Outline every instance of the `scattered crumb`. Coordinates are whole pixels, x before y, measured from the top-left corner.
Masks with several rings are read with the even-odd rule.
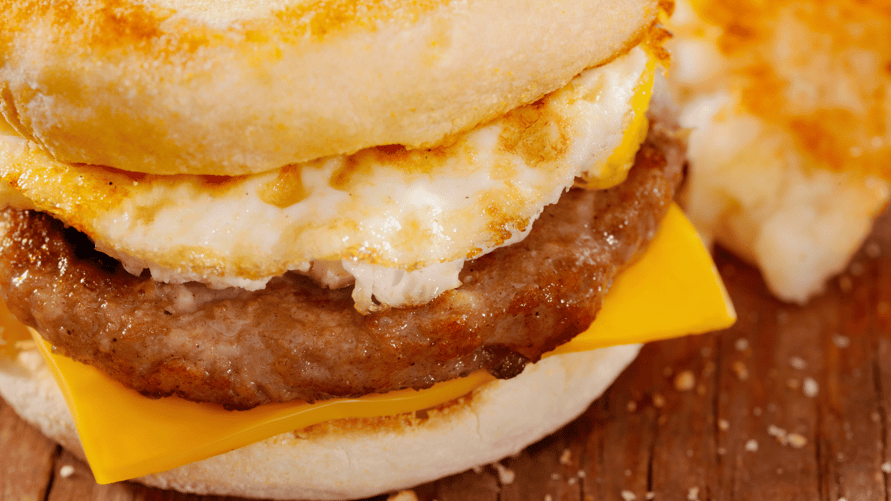
[[[779,469],[778,467],[776,471],[777,475],[781,475],[785,472],[784,471],[781,467]]]
[[[787,436],[788,444],[794,448],[800,448],[804,447],[807,443],[807,439],[803,436],[796,433],[792,433]]]
[[[60,468],[59,475],[63,478],[67,478],[71,476],[74,472],[75,471],[73,466],[69,465],[65,465]]]
[[[646,499],[648,500],[652,500],[656,497],[655,492],[647,492],[646,495]]]
[[[789,364],[792,368],[800,370],[804,370],[807,366],[806,361],[800,357],[794,356],[789,359]]]
[[[387,501],[418,501],[418,498],[414,491],[410,490],[405,490],[388,496]]]
[[[700,349],[701,356],[705,357],[709,357],[711,354],[711,348],[709,347],[704,347]]]
[[[721,431],[725,431],[729,430],[730,425],[728,421],[724,419],[719,419],[718,422],[718,427]]]
[[[846,457],[843,452],[838,452],[836,456],[837,461],[840,462],[844,462],[846,458]]]
[[[876,423],[880,422],[881,418],[881,416],[878,411],[873,411],[870,415],[871,420],[875,423]]]
[[[513,483],[515,479],[515,472],[500,463],[496,462],[491,464],[497,471],[500,483],[504,485],[509,485]]]
[[[803,447],[808,443],[807,439],[803,435],[796,433],[789,433],[784,429],[771,424],[768,428],[768,434],[776,438],[779,443],[784,446],[790,446],[794,448],[799,448]]]
[[[749,375],[748,370],[745,364],[741,361],[737,361],[733,363],[732,368],[735,373],[737,377],[740,381],[744,381],[748,379]]]
[[[560,479],[560,475],[558,473],[554,472],[555,473],[551,473],[550,477],[552,481],[553,480],[556,481]]]
[[[550,494],[546,494],[544,497],[544,501],[553,501],[553,499],[551,495]]]
[[[754,416],[761,416],[763,411],[762,410],[760,407],[757,407],[753,408],[752,412]]]
[[[867,256],[868,257],[873,259],[878,258],[881,254],[881,249],[880,245],[876,242],[869,242],[864,246],[864,251]]]
[[[726,449],[722,447],[720,447],[717,449],[717,453],[722,456],[726,454]]]
[[[846,348],[850,346],[850,338],[846,336],[840,334],[836,334],[832,336],[832,340],[836,347],[842,349]],[[879,303],[880,305],[883,303]]]
[[[813,398],[817,396],[819,392],[819,385],[813,378],[807,377],[804,381],[803,388],[803,392],[806,397]]]
[[[837,500],[840,501],[846,501],[848,500],[844,497],[841,497]]]
[[[797,379],[791,378],[787,380],[787,387],[793,390],[797,390],[801,385],[800,381]]]
[[[769,435],[777,438],[780,443],[784,443],[786,439],[788,432],[784,429],[774,425],[770,425],[767,431]]]
[[[575,485],[575,483],[579,480],[575,477],[571,477],[567,479],[567,484],[570,486]]]
[[[559,459],[560,464],[565,465],[569,465],[571,462],[571,451],[569,448],[565,448],[562,453]]]
[[[632,475],[632,471],[630,469],[626,469],[624,473],[625,473],[625,476],[630,477]]]
[[[885,461],[881,466],[881,471],[887,474],[891,474],[891,461]]]
[[[577,473],[577,477],[581,478],[585,478],[586,476],[586,472],[583,470],[579,470]]]
[[[692,449],[688,449],[686,452],[686,455],[689,457],[693,457],[694,451]]]
[[[758,443],[755,439],[751,439],[746,442],[745,446],[745,450],[751,452],[756,452],[758,449]]]
[[[863,274],[864,270],[864,265],[860,262],[852,262],[849,268],[850,273],[855,276],[859,276]]]
[[[472,468],[473,472],[478,474],[482,473],[483,469],[484,468],[480,465],[477,465]]]
[[[626,490],[622,490],[621,493],[622,498],[626,501],[633,501],[637,499],[637,497],[633,492]]]
[[[735,342],[734,346],[737,351],[744,351],[749,348],[749,342],[747,338],[738,338]]]
[[[660,408],[664,406],[665,405],[665,401],[664,397],[660,394],[656,394],[652,397],[653,403],[653,405],[658,408]]]
[[[626,407],[628,412],[635,412],[637,408],[637,403],[634,401],[629,401]]]
[[[698,501],[699,488],[697,487],[691,487],[688,492],[687,499],[689,501]]]
[[[688,391],[694,388],[695,384],[695,377],[692,371],[688,370],[679,373],[674,379],[674,387],[679,391]]]

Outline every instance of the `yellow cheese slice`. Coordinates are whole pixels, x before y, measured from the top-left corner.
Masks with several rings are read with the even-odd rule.
[[[36,332],[31,331],[66,398],[95,478],[100,483],[110,483],[172,468],[241,447],[262,439],[325,421],[349,417],[368,417],[408,412],[432,407],[456,398],[491,380],[487,373],[480,371],[466,378],[440,383],[427,390],[406,390],[356,399],[337,399],[312,405],[300,403],[266,405],[247,411],[227,411],[216,405],[192,403],[178,398],[148,399],[112,380],[96,369],[55,354]],[[618,344],[634,343],[725,328],[735,321],[735,313],[709,255],[680,209],[672,207],[657,235],[643,255],[617,278],[591,328],[554,352],[559,353],[591,349]]]

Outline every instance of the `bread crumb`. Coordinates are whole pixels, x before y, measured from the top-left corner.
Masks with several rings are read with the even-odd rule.
[[[787,387],[793,390],[797,390],[801,385],[800,381],[797,379],[791,378],[787,380]]]
[[[698,501],[699,488],[697,487],[691,487],[688,492],[687,499],[689,501]]]
[[[749,348],[749,342],[747,338],[738,338],[735,342],[734,346],[737,351],[744,351]]]
[[[832,340],[836,347],[842,349],[846,348],[850,346],[850,339],[846,336],[838,334],[832,335]]]
[[[473,467],[472,466],[472,471],[477,474],[479,474],[483,472],[483,468],[481,465],[477,465]]]
[[[804,370],[807,366],[806,361],[800,357],[794,356],[789,359],[789,364],[792,368],[800,370]]]
[[[509,485],[513,483],[515,479],[515,475],[514,471],[504,466],[500,463],[497,462],[492,464],[492,465],[496,470],[498,474],[499,480],[502,485]]]
[[[807,377],[809,378],[805,378],[803,386],[803,393],[806,397],[813,398],[817,396],[819,392],[819,385],[813,378]]]
[[[558,473],[554,472],[555,473],[551,473],[550,477],[552,481],[553,480],[556,481],[560,479],[560,475]]]
[[[65,465],[60,468],[59,475],[63,478],[67,478],[71,476],[74,472],[75,471],[73,466],[69,465]]]
[[[807,443],[807,439],[803,436],[799,434],[795,433],[790,433],[787,438],[788,444],[794,448],[800,448],[804,447]]]
[[[719,419],[718,422],[718,426],[719,430],[724,431],[730,430],[729,429],[730,425],[728,421],[724,419]]]
[[[550,494],[546,494],[544,497],[544,501],[553,501],[553,499],[551,495]]]
[[[624,473],[625,473],[625,476],[630,477],[632,475],[632,471],[630,469],[626,469]]]
[[[674,387],[679,391],[688,391],[694,388],[695,384],[695,377],[692,371],[686,370],[676,375],[674,379]]]
[[[887,474],[891,474],[891,461],[885,461],[881,466],[881,471]]]
[[[722,447],[719,447],[717,450],[718,455],[722,455],[722,456],[726,454],[726,449]]]
[[[880,245],[876,242],[868,242],[864,247],[864,251],[867,256],[868,257],[873,259],[878,258],[881,254],[881,249]]]
[[[582,478],[586,478],[586,472],[583,470],[579,470],[577,473],[577,477]]]
[[[633,401],[628,401],[626,408],[628,412],[635,412],[637,409],[637,404],[636,402],[632,400]]]
[[[758,443],[755,439],[751,439],[746,442],[745,446],[745,450],[751,452],[756,452],[758,449]]]
[[[665,401],[664,397],[660,394],[655,394],[652,398],[653,404],[655,407],[660,408],[664,406],[665,405]]]
[[[737,377],[740,381],[744,381],[748,379],[749,374],[746,366],[742,361],[737,361],[733,363],[732,368],[735,373]]]
[[[763,411],[762,410],[760,407],[754,407],[752,411],[753,415],[757,416],[761,416]]]
[[[576,477],[571,477],[567,479],[567,483],[570,487],[571,486],[575,485],[578,480]]]
[[[651,500],[655,499],[656,494],[654,493],[656,492],[647,492],[646,494],[646,498],[647,500]]]
[[[637,497],[633,492],[626,490],[622,490],[621,493],[622,498],[626,501],[633,501],[637,499]]]
[[[559,459],[559,463],[563,465],[569,465],[571,462],[571,451],[569,448],[565,448],[562,453]]]
[[[414,491],[410,490],[406,490],[390,495],[387,499],[387,501],[418,501],[418,498]]]
[[[770,425],[767,431],[769,435],[774,437],[783,445],[785,445],[788,433],[785,429],[779,427],[774,425]]]

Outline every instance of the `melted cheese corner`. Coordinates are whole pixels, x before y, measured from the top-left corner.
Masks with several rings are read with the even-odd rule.
[[[55,354],[36,332],[31,331],[47,362],[53,371],[71,410],[87,457],[98,483],[115,482],[169,469],[238,448],[266,438],[321,422],[351,417],[371,417],[409,412],[436,406],[468,393],[493,378],[481,370],[466,378],[444,382],[422,391],[406,390],[356,399],[335,399],[314,404],[294,403],[265,405],[246,411],[232,412],[215,405],[194,403],[176,398],[148,399],[110,379],[98,370]],[[554,354],[593,349],[618,344],[636,343],[726,328],[736,320],[735,312],[707,250],[680,209],[673,206],[647,251],[617,278],[591,328],[556,350]]]

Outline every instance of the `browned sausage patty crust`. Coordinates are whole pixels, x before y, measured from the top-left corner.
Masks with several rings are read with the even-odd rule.
[[[0,293],[13,312],[68,356],[97,367],[124,384],[152,397],[171,395],[243,409],[264,403],[355,396],[404,388],[422,388],[484,368],[502,379],[518,374],[526,364],[585,330],[592,321],[616,273],[645,246],[656,230],[682,177],[684,146],[673,130],[655,122],[625,183],[605,191],[571,190],[542,214],[525,240],[465,264],[461,274],[462,287],[445,293],[424,306],[361,315],[354,309],[350,288],[329,291],[294,273],[272,280],[264,290],[251,292],[238,289],[212,290],[198,284],[173,285],[154,282],[146,272],[140,278],[126,273],[118,262],[95,251],[87,238],[44,214],[5,209],[0,216]]]

